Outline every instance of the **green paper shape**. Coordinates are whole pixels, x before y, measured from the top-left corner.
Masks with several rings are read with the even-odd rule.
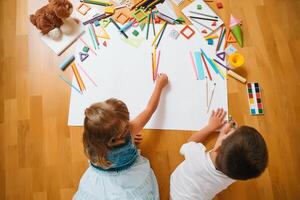
[[[240,46],[241,47],[243,47],[243,36],[242,31],[240,25],[236,25],[232,27],[231,26],[231,31],[233,35],[236,39],[238,43]]]

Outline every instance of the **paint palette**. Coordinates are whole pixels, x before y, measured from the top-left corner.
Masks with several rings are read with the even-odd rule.
[[[261,90],[258,83],[247,83],[247,90],[249,103],[250,109],[250,114],[253,115],[259,115],[264,114],[263,105],[261,99]]]

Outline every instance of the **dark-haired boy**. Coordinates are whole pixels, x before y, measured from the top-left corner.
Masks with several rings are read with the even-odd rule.
[[[187,143],[181,147],[180,152],[186,159],[175,169],[171,176],[170,187],[170,195],[172,200],[206,200],[211,199],[220,192],[237,180],[245,180],[257,177],[263,172],[267,165],[268,159],[268,151],[264,140],[257,130],[251,127],[243,126],[235,129],[234,122],[227,123],[225,120],[226,112],[222,108],[212,112],[208,125],[190,137]],[[207,152],[205,146],[199,142],[203,142],[206,137],[221,128],[219,135],[213,149]]]

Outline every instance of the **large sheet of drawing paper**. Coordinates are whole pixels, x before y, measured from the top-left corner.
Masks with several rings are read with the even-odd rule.
[[[85,61],[81,62],[78,54],[82,49],[84,45],[80,40],[77,43],[76,64],[81,66],[96,83],[97,87],[91,82],[79,68],[80,73],[87,89],[81,94],[74,90],[72,90],[70,102],[68,126],[83,126],[84,114],[85,109],[93,103],[105,100],[109,98],[117,98],[123,100],[127,105],[129,109],[131,118],[136,117],[146,106],[155,85],[152,79],[152,72],[151,55],[152,49],[151,45],[153,38],[152,28],[150,26],[149,39],[145,41],[146,27],[142,33],[139,27],[136,28],[140,33],[136,39],[132,34],[133,29],[126,31],[130,39],[135,38],[134,41],[143,41],[139,47],[134,47],[125,42],[123,37],[117,30],[111,23],[106,29],[109,34],[111,39],[107,41],[107,47],[101,45],[100,49],[96,49],[97,57],[89,50],[89,56]],[[169,84],[164,90],[158,107],[152,118],[147,124],[145,128],[152,129],[185,130],[198,130],[207,123],[211,110],[217,108],[221,107],[227,110],[227,82],[209,66],[213,81],[208,81],[208,97],[206,93],[206,80],[196,80],[195,75],[189,55],[189,51],[195,52],[203,49],[207,55],[213,57],[215,54],[215,45],[210,46],[197,32],[189,40],[181,35],[176,39],[171,38],[169,35],[172,29],[179,31],[185,26],[182,25],[168,25],[157,50],[161,52],[159,68],[158,72],[167,74],[169,78]],[[216,83],[215,90],[209,111],[207,111],[207,100],[211,95],[214,83]],[[86,33],[81,37],[93,48],[90,36]],[[73,78],[73,84],[79,88],[74,76]],[[161,25],[156,25],[156,31],[157,33]],[[104,41],[100,39],[100,44]]]

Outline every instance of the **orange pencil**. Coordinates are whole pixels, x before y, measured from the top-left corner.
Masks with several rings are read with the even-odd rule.
[[[78,84],[81,91],[85,90],[85,86],[80,75],[76,66],[74,62],[71,64],[72,69]]]

